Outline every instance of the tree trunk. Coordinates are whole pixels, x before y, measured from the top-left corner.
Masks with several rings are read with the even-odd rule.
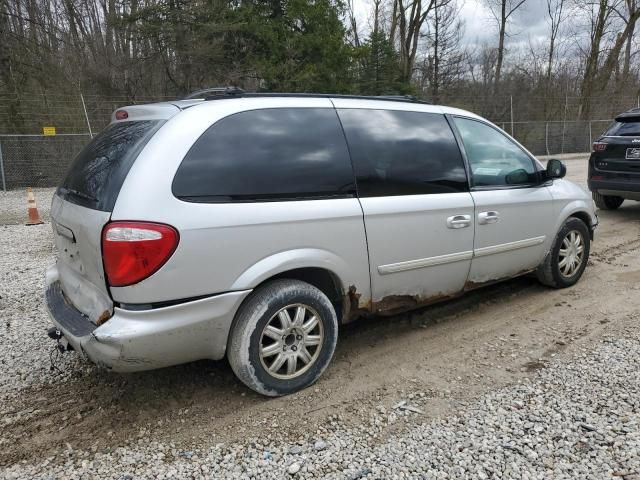
[[[504,55],[504,46],[506,27],[507,16],[506,7],[506,0],[501,0],[501,12],[499,34],[499,42],[497,54],[497,58],[495,74],[494,81],[494,92],[497,93],[499,86],[501,78],[501,73]]]
[[[597,71],[601,43],[603,36],[606,22],[610,7],[607,0],[599,0],[599,8],[595,27],[593,33],[580,90],[581,90],[581,102],[578,114],[579,118],[588,118],[590,111],[590,98],[594,90],[594,84]]]
[[[625,44],[629,36],[631,36],[638,18],[640,18],[640,9],[631,13],[626,26],[623,32],[619,34],[613,46],[609,52],[602,67],[598,69],[594,76],[593,85],[593,91],[601,91],[605,89],[609,81],[611,76],[619,65],[619,59],[622,48]]]
[[[432,82],[432,100],[434,104],[439,104],[439,64],[440,60],[439,47],[439,29],[440,25],[439,16],[439,8],[436,6],[434,10],[435,23],[434,24],[434,52]]]

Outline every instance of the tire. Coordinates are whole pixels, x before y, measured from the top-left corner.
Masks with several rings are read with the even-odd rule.
[[[624,201],[624,197],[614,196],[608,196],[602,195],[596,192],[593,192],[592,195],[594,201],[597,207],[603,210],[614,210],[620,207]]]
[[[566,288],[574,285],[581,277],[587,264],[590,251],[590,233],[586,224],[581,220],[571,216],[564,224],[558,233],[555,239],[552,247],[544,262],[539,266],[536,273],[539,281],[543,284],[555,288]],[[566,248],[572,243],[573,234],[579,236],[582,247],[580,259],[574,270],[568,267],[572,262],[572,253],[577,252],[578,248]],[[563,265],[561,261],[565,259],[569,259]],[[562,255],[561,250],[566,252]]]
[[[254,391],[267,396],[281,396],[301,390],[313,384],[324,371],[330,362],[336,346],[338,331],[338,323],[336,313],[330,300],[323,292],[308,283],[298,280],[278,279],[259,287],[248,297],[237,312],[228,342],[227,356],[237,378]],[[319,320],[314,326],[313,316]]]

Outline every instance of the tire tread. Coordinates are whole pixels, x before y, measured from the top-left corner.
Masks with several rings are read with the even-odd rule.
[[[616,196],[606,196],[601,194],[597,192],[592,192],[592,197],[596,205],[599,209],[606,210],[614,210],[620,207],[624,201],[624,198]]]
[[[566,288],[573,285],[580,279],[588,261],[590,249],[590,242],[588,226],[580,219],[576,217],[569,217],[562,226],[557,234],[551,247],[543,262],[536,270],[536,275],[539,282],[546,286],[558,289],[562,288]],[[573,223],[575,227],[583,230],[585,245],[585,264],[581,267],[582,272],[573,283],[561,282],[555,274],[555,252],[559,242],[563,240],[566,231],[571,229]]]
[[[275,390],[264,385],[257,377],[254,369],[248,359],[248,353],[250,337],[258,322],[273,302],[277,302],[284,293],[297,293],[312,296],[329,308],[334,317],[327,320],[334,323],[334,335],[329,336],[330,344],[326,346],[331,350],[330,359],[335,349],[337,341],[337,318],[331,302],[325,294],[315,287],[303,281],[290,279],[276,279],[257,288],[240,307],[233,322],[227,349],[227,357],[234,373],[240,381],[253,390],[267,396],[278,396],[293,392]],[[305,387],[314,383],[321,375],[330,362],[326,362],[319,370]]]

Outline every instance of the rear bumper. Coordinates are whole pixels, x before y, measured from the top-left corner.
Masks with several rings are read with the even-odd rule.
[[[595,180],[589,178],[588,182],[589,190],[593,192],[597,192],[606,195],[624,196],[629,193],[631,197],[640,195],[640,177],[636,179],[619,179],[613,178],[609,179]]]
[[[58,281],[47,286],[46,303],[52,321],[76,351],[80,352],[98,365],[118,372],[149,370],[204,359],[222,359],[225,354],[228,335],[235,312],[250,291],[232,292],[161,308],[137,311],[114,308],[113,316],[100,326],[94,324],[66,300]]]

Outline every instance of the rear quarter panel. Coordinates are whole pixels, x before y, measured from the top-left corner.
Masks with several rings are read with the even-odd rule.
[[[172,196],[171,185],[176,171],[191,146],[204,131],[216,121],[236,112],[262,108],[319,107],[332,108],[330,100],[323,98],[295,99],[295,104],[285,98],[213,100],[188,109],[169,120],[148,143],[136,161],[123,185],[112,215],[112,220],[137,220],[167,223],[177,228],[180,234],[179,246],[169,261],[151,277],[133,286],[111,289],[114,300],[123,303],[151,303],[253,288],[273,275],[295,268],[318,267],[328,269],[340,279],[344,292],[353,284],[361,295],[362,305],[370,300],[370,284],[366,243],[361,206],[356,198],[275,202],[209,204],[184,202]]]

